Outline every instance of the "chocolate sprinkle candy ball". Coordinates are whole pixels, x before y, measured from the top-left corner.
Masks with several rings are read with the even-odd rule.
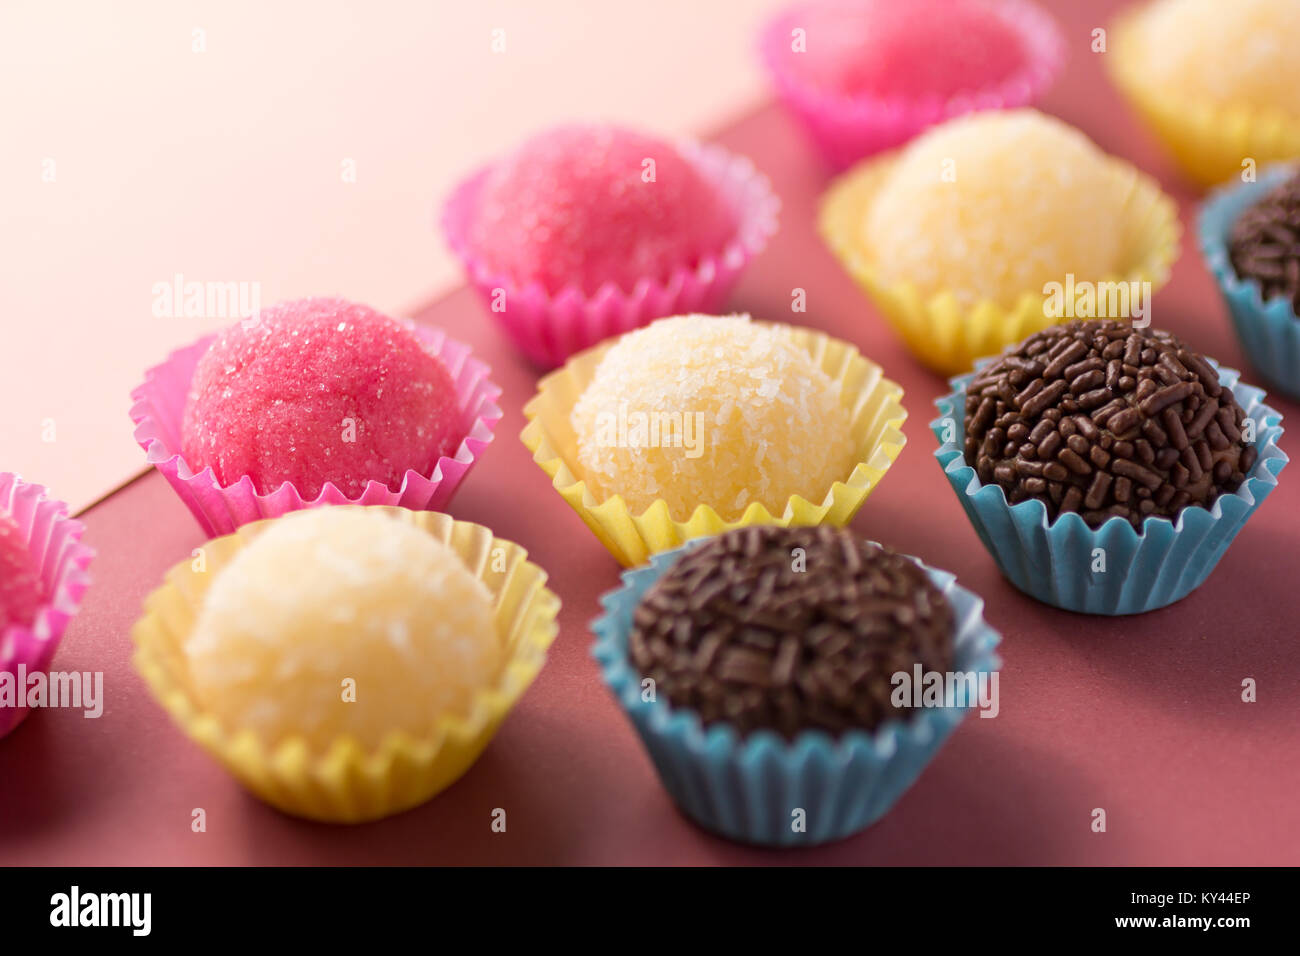
[[[636,609],[628,645],[633,664],[673,706],[696,710],[705,726],[720,722],[732,725],[741,736],[766,728],[789,739],[806,730],[821,730],[836,735],[852,729],[870,730],[901,714],[891,705],[891,675],[921,664],[926,671],[950,672],[954,657],[954,615],[944,596],[913,561],[860,539],[846,530],[828,527],[789,528],[754,526],[727,532],[685,554],[647,591]]]
[[[1264,301],[1279,297],[1287,298],[1296,312],[1300,314],[1300,175],[1296,175],[1270,192],[1255,205],[1246,210],[1234,225],[1230,238],[1230,257],[1237,275],[1243,279],[1258,281]]]
[[[1139,530],[1147,516],[1176,517],[1186,506],[1209,506],[1222,493],[1236,491],[1257,458],[1256,448],[1242,440],[1243,411],[1207,362],[1167,332],[1134,328],[1127,320],[1075,321],[1036,333],[979,372],[967,388],[964,456],[984,484],[999,483],[1012,504],[1032,499],[1042,500],[1053,522],[1063,512],[1077,512],[1092,529],[1118,515]]]

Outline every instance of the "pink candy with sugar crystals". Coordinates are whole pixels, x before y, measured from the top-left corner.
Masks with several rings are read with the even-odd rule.
[[[909,101],[933,96],[942,99],[1003,82],[1025,66],[1027,55],[1021,36],[1002,18],[994,14],[986,0],[860,0],[851,3],[836,2],[810,7],[807,16],[807,51],[790,59],[791,68],[817,86],[849,96],[866,93]]]
[[[1009,109],[1034,103],[1059,73],[1065,57],[1065,40],[1055,20],[1030,0],[804,0],[781,11],[768,22],[760,35],[760,53],[782,102],[803,125],[829,164],[842,169],[865,157],[899,146],[929,127],[974,110]]]
[[[590,295],[608,281],[629,292],[642,277],[661,279],[673,270],[720,251],[737,230],[736,215],[710,182],[668,142],[615,127],[563,125],[533,137],[494,167],[484,182],[469,235],[470,244],[489,266],[521,284],[535,281],[553,295],[569,284]]]
[[[290,481],[305,499],[314,499],[328,481],[350,497],[358,497],[371,480],[398,491],[408,469],[428,476],[442,455],[453,454],[462,439],[455,386],[446,368],[407,326],[367,307],[338,299],[312,298],[279,304],[219,335],[197,364],[185,408],[182,434],[184,458],[195,471],[211,466],[218,481],[229,485],[248,475],[259,494],[267,494]]]

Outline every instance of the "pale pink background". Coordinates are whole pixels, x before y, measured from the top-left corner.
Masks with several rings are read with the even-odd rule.
[[[461,175],[539,126],[570,117],[619,120],[674,134],[708,131],[762,98],[763,84],[751,51],[757,25],[775,0],[656,0],[652,4],[571,0],[404,3],[210,0],[115,3],[6,0],[0,7],[0,222],[0,467],[40,482],[80,508],[142,469],[143,455],[130,439],[129,394],[147,365],[230,320],[153,317],[153,285],[178,273],[197,280],[260,282],[263,302],[310,294],[338,294],[402,313],[460,279],[432,223],[435,205]],[[491,52],[494,29],[504,29],[505,53]],[[342,181],[346,159],[355,160],[356,183]],[[54,160],[55,182],[42,182],[46,159]],[[206,52],[192,51],[199,29]],[[42,441],[50,419],[55,441]]]

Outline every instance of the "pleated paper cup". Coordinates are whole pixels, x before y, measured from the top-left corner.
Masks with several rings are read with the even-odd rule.
[[[1055,21],[1036,5],[1022,0],[1004,0],[990,5],[989,14],[998,17],[1019,37],[1026,57],[1022,67],[1000,81],[949,98],[932,95],[912,98],[884,97],[868,93],[848,95],[820,88],[800,75],[793,58],[810,54],[792,51],[793,30],[805,28],[816,3],[800,3],[779,12],[766,24],[759,38],[759,54],[781,102],[803,126],[831,168],[842,169],[867,156],[899,146],[930,127],[971,111],[1026,106],[1036,101],[1054,81],[1065,60],[1065,43]]]
[[[1207,359],[1218,373],[1220,384],[1231,392],[1255,427],[1257,460],[1236,492],[1222,494],[1208,507],[1187,507],[1174,519],[1148,515],[1139,533],[1125,518],[1114,516],[1094,530],[1077,513],[1067,512],[1050,523],[1044,503],[1032,499],[1010,505],[1000,484],[983,484],[963,456],[966,389],[976,373],[952,379],[953,392],[936,400],[941,417],[930,423],[940,445],[935,454],[972,525],[1004,576],[1023,592],[1044,603],[1069,611],[1105,615],[1137,614],[1165,607],[1187,596],[1207,579],[1241,528],[1278,483],[1278,475],[1290,458],[1277,446],[1283,432],[1280,413],[1265,404],[1265,392],[1239,381],[1240,373]],[[1098,565],[1097,554],[1104,555],[1104,564]]]
[[[899,156],[893,153],[863,163],[835,182],[822,200],[819,218],[820,234],[840,263],[874,303],[912,353],[931,370],[947,376],[969,371],[976,359],[992,355],[1042,329],[1071,320],[1066,314],[1058,317],[1047,315],[1042,288],[1025,290],[1010,309],[988,299],[964,307],[950,289],[925,297],[911,283],[886,281],[862,247],[861,230],[874,200]],[[1109,173],[1126,196],[1121,260],[1125,265],[1114,275],[1094,278],[1100,282],[1150,282],[1153,292],[1165,284],[1178,253],[1181,230],[1175,203],[1161,191],[1155,181],[1124,161],[1107,157]]]
[[[571,412],[612,342],[585,351],[539,382],[538,392],[523,409],[528,422],[520,437],[556,490],[577,513],[611,554],[626,568],[644,563],[651,554],[675,548],[685,541],[748,525],[847,525],[902,451],[906,440],[901,430],[907,414],[901,403],[903,388],[883,376],[883,370],[847,343],[806,328],[789,327],[794,338],[840,387],[841,401],[852,409],[852,430],[858,453],[856,466],[827,491],[811,490],[805,495],[791,495],[775,513],[759,501],[752,502],[737,520],[723,519],[715,502],[699,502],[689,515],[672,513],[662,497],[640,513],[633,513],[620,494],[598,499],[586,484],[577,453],[577,439],[570,421]]]
[[[892,720],[873,731],[851,731],[834,738],[821,731],[803,731],[791,741],[765,730],[740,738],[732,727],[721,723],[705,728],[696,711],[675,707],[661,697],[648,702],[642,694],[641,677],[629,658],[628,641],[635,610],[642,596],[693,543],[653,557],[649,565],[622,573],[622,586],[601,598],[603,613],[591,626],[596,638],[592,653],[601,665],[604,682],[640,736],[663,785],[679,808],[701,827],[732,840],[764,846],[807,846],[845,838],[880,820],[914,782],[972,708],[949,699],[945,706],[921,708],[908,720]],[[954,671],[990,676],[1002,666],[994,651],[1001,638],[982,618],[983,600],[955,583],[955,576],[917,562],[953,608],[956,625]],[[806,827],[800,831],[791,827],[796,811],[803,811]]]
[[[1199,216],[1199,237],[1202,254],[1227,306],[1239,341],[1252,365],[1272,387],[1293,399],[1300,400],[1300,321],[1291,302],[1286,297],[1276,297],[1264,302],[1260,283],[1238,277],[1230,259],[1229,246],[1232,227],[1246,210],[1296,173],[1295,165],[1287,164],[1263,172],[1256,183],[1241,183],[1216,191],[1206,202]]]
[[[16,684],[20,669],[28,675],[47,670],[68,625],[77,612],[90,582],[88,569],[95,552],[80,541],[85,527],[80,522],[69,518],[66,504],[50,498],[43,486],[25,482],[15,474],[0,472],[0,512],[10,517],[25,541],[42,588],[44,598],[30,625],[13,625],[0,631],[0,671],[11,675],[19,691],[15,707],[0,707],[0,739],[15,729],[28,714],[25,689]]]
[[[136,426],[134,437],[147,454],[147,461],[161,473],[210,537],[228,534],[245,523],[282,516],[288,512],[326,505],[354,504],[398,506],[412,510],[443,510],[460,484],[493,437],[493,431],[503,412],[496,403],[502,392],[490,379],[491,368],[473,356],[469,347],[450,338],[438,329],[406,323],[446,368],[454,384],[463,438],[453,455],[443,455],[428,475],[409,469],[397,491],[378,481],[370,481],[359,496],[349,497],[332,482],[326,482],[316,498],[306,498],[293,483],[287,481],[267,494],[259,493],[248,475],[227,485],[218,480],[210,466],[197,471],[182,455],[182,421],[194,369],[217,335],[210,335],[171,354],[163,363],[147,371],[144,382],[132,392],[131,417]]]
[[[1248,158],[1260,167],[1278,161],[1300,158],[1300,118],[1278,111],[1256,109],[1239,105],[1216,105],[1203,100],[1174,97],[1154,86],[1136,43],[1136,23],[1145,10],[1139,9],[1120,17],[1112,31],[1112,51],[1103,57],[1116,84],[1190,181],[1205,188],[1240,175]]]
[[[545,587],[547,573],[526,559],[526,550],[494,535],[486,528],[438,513],[388,508],[389,513],[418,527],[452,548],[492,594],[497,634],[505,651],[505,661],[495,684],[477,691],[468,716],[431,716],[428,734],[417,736],[395,731],[372,751],[346,735],[335,740],[324,753],[313,751],[302,738],[290,738],[271,748],[251,729],[225,726],[195,697],[184,647],[212,581],[247,545],[274,522],[255,522],[206,544],[206,571],[195,571],[188,559],[169,570],[164,584],[150,595],[132,633],[136,649],[133,661],[152,693],[181,729],[219,762],[258,798],[286,813],[323,822],[356,823],[382,818],[424,803],[462,777],[489,743],[503,720],[536,677],[557,634],[558,598]]]
[[[644,276],[629,290],[609,281],[590,294],[573,285],[552,293],[537,282],[519,283],[497,272],[475,247],[470,237],[480,191],[492,168],[487,167],[468,177],[452,194],[443,209],[440,222],[443,235],[498,325],[515,346],[539,368],[552,369],[583,349],[666,316],[695,313],[711,313],[720,309],[748,263],[764,249],[777,228],[780,203],[767,179],[749,160],[717,146],[688,142],[677,147],[735,212],[736,229],[724,247],[694,262],[681,262],[665,276]]]

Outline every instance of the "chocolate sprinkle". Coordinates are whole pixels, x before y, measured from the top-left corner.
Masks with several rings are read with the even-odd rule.
[[[1231,230],[1229,246],[1230,259],[1239,278],[1259,282],[1264,301],[1279,297],[1289,300],[1294,311],[1300,314],[1300,173],[1271,191],[1242,214]]]
[[[1168,333],[1113,320],[1071,322],[1036,333],[979,372],[967,387],[964,456],[984,484],[999,483],[1012,504],[1035,498],[1043,501],[1052,522],[1063,512],[1076,512],[1095,529],[1116,515],[1139,529],[1147,516],[1175,517],[1185,506],[1210,506],[1218,495],[1236,490],[1257,459],[1254,446],[1242,443],[1243,411],[1206,361]]]
[[[741,735],[768,728],[788,739],[815,728],[836,735],[855,728],[869,730],[892,718],[909,716],[891,705],[892,675],[920,663],[925,671],[949,672],[953,665],[955,620],[947,600],[914,562],[838,528],[753,526],[727,532],[686,553],[646,592],[635,611],[628,647],[633,664],[673,706],[696,710],[705,726],[725,721]]]

